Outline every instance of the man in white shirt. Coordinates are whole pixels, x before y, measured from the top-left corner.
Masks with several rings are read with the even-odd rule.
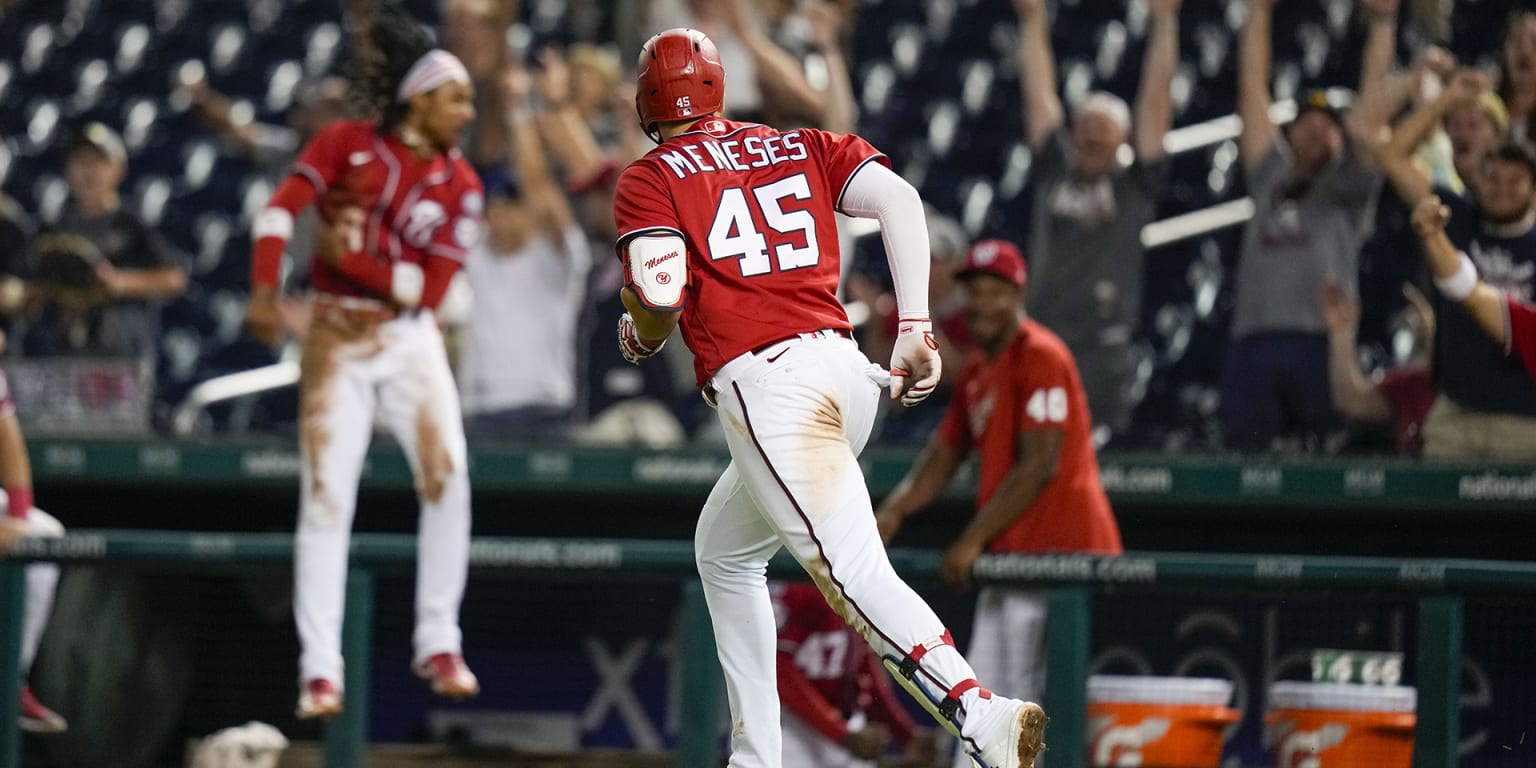
[[[523,172],[521,180],[500,167],[482,172],[486,196],[486,235],[470,252],[464,273],[475,294],[458,372],[463,408],[471,432],[499,438],[532,439],[566,436],[578,412],[577,382],[578,368],[578,334],[588,302],[587,279],[593,262],[587,238],[573,218],[565,195],[546,174],[530,173],[529,163],[518,163]]]

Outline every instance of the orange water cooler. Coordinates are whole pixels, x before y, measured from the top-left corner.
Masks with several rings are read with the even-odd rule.
[[[1229,706],[1233,695],[1233,683],[1223,679],[1201,678],[1094,675],[1088,681],[1089,763],[1097,768],[1140,766],[1144,768],[1218,768],[1227,727],[1240,719],[1240,713]]]
[[[1414,741],[1416,689],[1405,686],[1387,686],[1340,683],[1312,683],[1280,681],[1271,688],[1269,713],[1266,719],[1269,742],[1275,753],[1277,768],[1411,768]]]

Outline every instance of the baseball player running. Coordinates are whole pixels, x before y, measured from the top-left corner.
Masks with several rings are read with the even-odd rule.
[[[0,370],[0,484],[5,489],[0,495],[0,504],[5,510],[0,516],[0,557],[4,557],[14,541],[26,537],[61,537],[65,531],[56,519],[33,506],[32,477],[29,458],[12,397],[4,372]],[[62,733],[68,729],[67,721],[38,700],[26,682],[52,609],[59,570],[57,563],[37,562],[24,568],[25,589],[19,674],[23,682],[20,690],[19,726],[23,731],[42,734]],[[4,334],[0,332],[0,350],[4,349],[6,341]]]
[[[295,616],[301,642],[299,718],[328,718],[342,707],[341,631],[350,534],[358,484],[377,409],[409,458],[421,503],[416,593],[415,668],[437,694],[458,698],[477,694],[479,684],[462,659],[458,613],[466,581],[470,532],[470,493],[460,407],[434,311],[480,230],[482,184],[455,147],[462,128],[474,115],[470,79],[457,57],[432,47],[427,33],[401,11],[388,11],[377,16],[372,31],[375,52],[354,87],[364,92],[380,118],[376,122],[340,121],[323,130],[309,144],[254,225],[253,290],[247,320],[257,336],[273,340],[278,334],[276,295],[281,258],[298,212],[317,202],[322,221],[312,279],[316,293],[301,360],[301,505],[295,545]]]
[[[628,310],[617,327],[622,354],[636,363],[657,353],[676,325],[695,358],[697,383],[719,414],[732,460],[704,505],[696,531],[695,548],[733,716],[731,767],[781,767],[780,702],[775,687],[775,623],[765,575],[765,564],[781,546],[787,546],[834,609],[862,635],[915,696],[984,768],[1030,768],[1041,748],[1045,717],[1038,704],[997,696],[982,686],[932,609],[894,572],[879,538],[868,493],[857,459],[871,431],[883,382],[909,406],[931,394],[941,372],[927,307],[928,244],[921,200],[914,189],[889,169],[886,157],[857,136],[807,129],[787,131],[720,118],[726,75],[713,42],[696,30],[672,29],[651,38],[641,50],[637,79],[637,110],[644,129],[659,146],[624,170],[616,191],[617,252],[628,272],[621,296]],[[840,269],[834,211],[881,221],[901,320],[889,373],[860,354],[836,292]]]

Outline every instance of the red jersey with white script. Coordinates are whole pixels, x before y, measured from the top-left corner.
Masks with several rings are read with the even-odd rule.
[[[978,510],[989,502],[1017,460],[1019,432],[1035,430],[1058,430],[1064,433],[1055,477],[1042,489],[1032,505],[988,546],[992,552],[1075,552],[1114,555],[1123,551],[1119,531],[1101,484],[1091,433],[1091,420],[1076,364],[1062,340],[1043,326],[1027,318],[1020,323],[1017,336],[995,360],[987,360],[982,351],[973,352],[957,380],[955,394],[939,431],[939,439],[963,455],[974,449],[980,453],[980,478],[977,499]]]
[[[367,214],[362,252],[387,263],[405,261],[424,266],[431,257],[442,257],[462,265],[468,248],[478,240],[484,198],[479,178],[456,148],[423,160],[395,136],[380,134],[371,122],[346,120],[332,123],[310,140],[295,163],[294,171],[316,187],[320,217],[329,222],[342,207],[357,206]],[[312,285],[317,292],[384,299],[318,260],[312,266]]]
[[[650,234],[676,234],[685,240],[688,278],[681,321],[683,338],[695,357],[696,375],[701,386],[720,366],[745,352],[799,333],[828,328],[852,330],[837,294],[840,255],[834,217],[847,182],[864,163],[889,161],[862,138],[809,128],[782,132],[762,125],[711,118],[696,123],[695,129],[670,139],[627,167],[617,182],[614,207],[620,259],[630,238]]]
[[[1506,297],[1508,320],[1508,351],[1519,356],[1532,379],[1536,381],[1536,305],[1522,302],[1511,296]]]
[[[866,642],[830,607],[815,584],[801,582],[774,586],[774,606],[778,627],[778,650],[781,660],[788,658],[791,664],[779,664],[779,691],[782,704],[804,722],[833,742],[840,742],[847,732],[847,718],[856,711],[863,712],[870,721],[888,724],[896,743],[903,746],[917,728],[890,686],[884,668]]]

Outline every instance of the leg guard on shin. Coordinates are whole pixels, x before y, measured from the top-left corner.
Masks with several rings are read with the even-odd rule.
[[[954,647],[953,638],[946,630],[943,635],[915,647],[901,659],[888,655],[883,658],[883,664],[897,681],[931,714],[940,725],[958,739],[963,739],[960,732],[963,716],[960,707],[960,697],[966,692],[979,686],[974,679],[963,680],[953,684],[941,682],[931,674],[919,674],[921,659],[931,650],[944,646]]]
[[[951,696],[948,692],[940,692],[930,683],[921,680],[916,676],[917,664],[908,656],[899,660],[892,656],[884,656],[883,664],[893,677],[938,723],[942,727],[957,739],[962,739],[958,697],[964,690]],[[965,681],[974,687],[976,681]]]

